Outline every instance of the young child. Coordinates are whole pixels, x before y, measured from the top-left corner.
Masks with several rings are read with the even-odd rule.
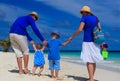
[[[40,76],[42,71],[43,71],[45,62],[43,52],[44,48],[39,42],[35,47],[35,44],[32,45],[35,51],[34,58],[34,65],[32,71],[32,75],[34,75],[37,68],[40,67],[40,72],[39,70],[38,76]]]
[[[50,72],[51,70],[51,77],[57,79],[57,80],[61,80],[63,79],[59,78],[58,74],[59,76],[60,64],[60,57],[59,46],[63,46],[67,45],[70,41],[67,41],[63,43],[58,39],[60,37],[60,33],[58,31],[54,31],[51,33],[52,39],[48,41],[47,46],[49,50],[48,53],[49,67]]]
[[[102,44],[102,49],[101,53],[105,61],[108,57],[108,50],[107,52],[108,45],[106,44]]]

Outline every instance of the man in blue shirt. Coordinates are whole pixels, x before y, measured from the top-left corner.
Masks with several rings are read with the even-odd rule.
[[[46,41],[43,36],[42,36],[40,32],[36,26],[35,21],[38,20],[38,14],[35,12],[31,12],[29,15],[20,17],[16,19],[16,20],[11,27],[10,32],[10,39],[13,50],[14,49],[17,59],[17,61],[19,69],[19,74],[28,73],[28,66],[29,54],[28,56],[29,50],[27,42],[27,38],[29,40],[32,45],[34,42],[30,36],[28,34],[26,30],[26,28],[30,25],[35,33],[44,44],[46,45]],[[24,60],[24,70],[23,72],[22,65],[22,56]]]

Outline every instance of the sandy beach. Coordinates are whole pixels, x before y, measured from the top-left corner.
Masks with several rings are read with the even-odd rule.
[[[18,73],[18,68],[17,66],[15,54],[11,52],[0,52],[0,81],[56,81],[55,79],[51,79],[50,77],[50,73],[48,69],[48,63],[47,56],[45,56],[46,62],[44,71],[43,71],[41,76],[39,78],[37,75],[33,76],[30,74],[28,74],[24,75],[26,74],[20,75]],[[87,69],[85,65],[78,64],[69,62],[61,59],[61,69],[59,75],[59,76],[64,79],[61,81],[85,81],[88,77]],[[120,72],[113,71],[99,68],[96,69],[95,77],[95,81],[119,81],[120,79]],[[32,70],[33,64],[33,55],[30,55],[29,62],[29,70]]]

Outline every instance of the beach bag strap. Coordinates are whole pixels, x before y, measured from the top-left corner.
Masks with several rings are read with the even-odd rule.
[[[99,21],[97,15],[96,18],[96,22],[97,20],[95,28],[96,27],[98,27],[99,30],[100,31],[102,31],[100,27],[99,29],[98,24]]]
[[[93,30],[93,34],[94,42],[97,44],[101,44],[105,41],[104,34],[101,29],[101,28],[98,27],[98,18],[96,16],[96,21],[97,19],[96,24]]]

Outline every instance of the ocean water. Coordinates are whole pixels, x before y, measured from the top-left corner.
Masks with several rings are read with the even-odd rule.
[[[65,58],[73,60],[79,60],[80,58],[80,56],[81,52],[61,52],[61,57],[64,59]],[[108,59],[107,60],[103,60],[106,61],[110,62],[119,63],[120,65],[120,52],[109,52]]]
[[[106,60],[100,61],[102,62],[97,63],[97,67],[102,69],[106,69],[107,70],[116,72],[120,73],[120,52],[109,52],[108,59]],[[84,63],[83,62],[80,58],[80,52],[61,52],[61,56],[62,60],[67,61],[73,63],[84,65],[87,65]]]
[[[97,64],[97,68],[99,68],[107,70],[116,72],[120,73],[120,52],[109,52],[108,59],[106,60],[104,60],[98,63],[95,64]],[[86,66],[86,62],[85,64],[80,58],[80,56],[81,52],[75,51],[74,52],[72,51],[73,52],[67,51],[65,52],[60,52],[61,56],[61,60],[73,63],[78,64],[85,66]],[[45,56],[47,57],[47,52],[45,52]]]
[[[66,51],[64,52],[60,52],[61,58],[67,60],[72,60],[76,61],[80,60],[81,62],[80,57],[81,52],[79,51]],[[109,52],[108,59],[106,60],[104,60],[104,62],[113,63],[120,64],[120,52]],[[46,56],[47,56],[47,52],[44,52]],[[32,54],[34,54],[33,50],[31,53]]]

